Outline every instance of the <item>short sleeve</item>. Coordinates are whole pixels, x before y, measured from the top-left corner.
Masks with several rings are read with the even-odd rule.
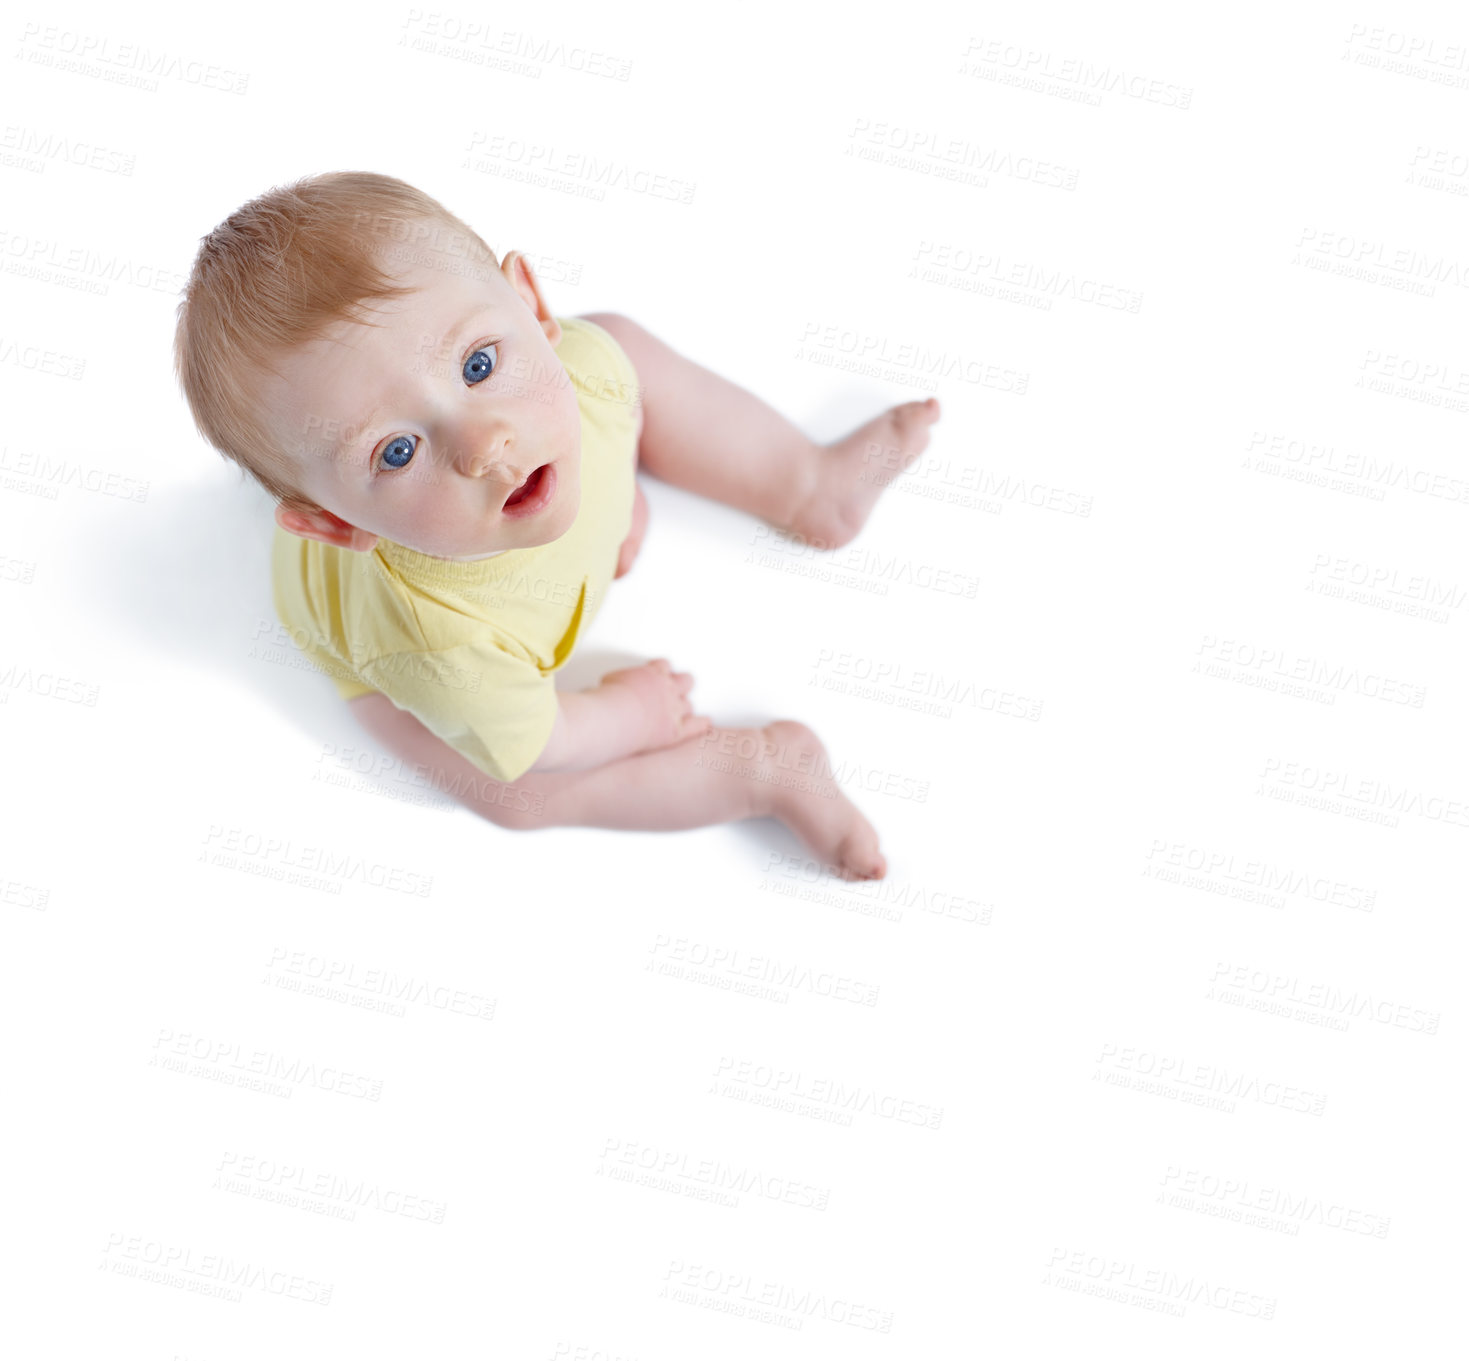
[[[311,642],[298,640],[298,645],[316,668],[324,672],[332,681],[340,697],[349,700],[374,691],[373,687],[363,682],[355,670],[338,659],[320,646],[313,646]]]
[[[395,706],[413,713],[428,729],[494,780],[510,783],[526,773],[546,747],[559,709],[553,680],[529,660],[488,641],[477,641],[438,651],[390,654],[363,665],[362,680],[388,696]]]
[[[571,344],[557,352],[584,398],[582,405],[584,416],[606,433],[615,437],[635,425],[641,396],[637,373],[627,353],[606,329],[585,318],[571,318],[570,325],[574,330]],[[563,331],[568,329],[567,320],[562,318]]]
[[[366,694],[377,693],[372,687],[363,683],[355,678],[333,674],[333,679],[340,697],[345,700],[351,700]]]

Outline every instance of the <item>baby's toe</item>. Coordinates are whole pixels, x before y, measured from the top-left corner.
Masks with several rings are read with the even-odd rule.
[[[844,878],[856,880],[882,879],[886,872],[886,863],[877,846],[876,832],[869,825],[865,825],[848,837],[840,847],[838,855],[838,867]]]
[[[895,409],[895,418],[905,427],[910,427],[929,424],[937,420],[940,414],[939,404],[936,398],[931,397],[926,399],[902,404]]]

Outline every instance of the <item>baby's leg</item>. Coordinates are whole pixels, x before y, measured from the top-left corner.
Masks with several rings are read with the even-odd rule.
[[[883,878],[886,869],[875,830],[837,786],[825,749],[808,727],[784,719],[758,729],[717,728],[677,745],[644,753],[589,771],[530,777],[543,783],[546,814],[558,824],[655,830],[677,830],[760,816],[774,816],[793,830],[815,853],[849,879]]]
[[[821,742],[802,724],[780,720],[763,728],[715,728],[700,737],[584,771],[526,775],[511,784],[494,781],[385,696],[370,693],[349,702],[363,726],[403,761],[426,768],[433,786],[491,822],[521,830],[570,825],[642,830],[679,830],[770,815],[784,822],[823,860],[848,878],[882,878],[886,869],[874,829],[837,786]]]
[[[821,547],[841,547],[858,533],[883,489],[919,456],[928,443],[928,428],[940,415],[936,399],[899,404],[830,446],[818,445],[756,396],[681,356],[633,321],[618,314],[602,313],[586,317],[610,332],[631,358],[642,390],[643,424],[639,454],[642,467],[660,479],[754,514]]]

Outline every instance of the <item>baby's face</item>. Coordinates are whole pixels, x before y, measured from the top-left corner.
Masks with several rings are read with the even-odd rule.
[[[498,271],[485,266],[463,275],[421,264],[392,270],[396,280],[420,290],[402,298],[374,302],[376,328],[346,321],[276,363],[284,378],[267,374],[258,388],[272,435],[297,463],[302,490],[322,512],[277,511],[278,522],[295,533],[365,552],[381,537],[439,558],[471,558],[550,542],[569,530],[579,509],[581,421],[576,392],[553,349],[562,334],[514,251]]]

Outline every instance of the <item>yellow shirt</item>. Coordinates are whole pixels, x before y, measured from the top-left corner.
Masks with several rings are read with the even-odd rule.
[[[578,515],[567,533],[547,544],[509,551],[475,562],[450,562],[380,539],[371,552],[357,552],[292,534],[277,525],[271,550],[275,611],[298,647],[333,678],[343,699],[381,691],[493,779],[510,782],[527,772],[546,745],[558,710],[553,678],[600,609],[631,523],[634,500],[637,376],[628,356],[605,329],[582,318],[558,318],[563,334],[555,352],[575,386],[581,413],[581,491]]]

